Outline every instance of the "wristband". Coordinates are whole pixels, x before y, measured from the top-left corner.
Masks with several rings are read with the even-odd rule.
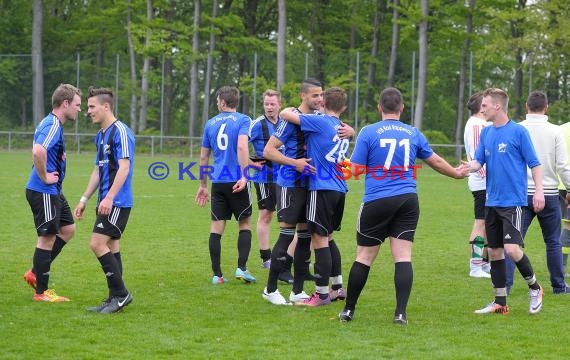
[[[88,204],[87,203],[89,199],[87,197],[83,196],[82,195],[79,201],[80,202],[84,204]]]

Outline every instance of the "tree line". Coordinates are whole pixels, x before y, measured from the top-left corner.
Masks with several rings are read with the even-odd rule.
[[[204,121],[216,113],[215,90],[222,85],[237,85],[243,94],[238,111],[250,114],[261,112],[261,93],[268,88],[280,89],[285,106],[298,104],[298,84],[306,76],[320,79],[326,86],[341,86],[349,92],[349,109],[343,120],[360,125],[377,121],[376,106],[379,89],[394,85],[403,91],[407,108],[403,120],[425,130],[437,131],[453,142],[461,144],[466,100],[471,93],[491,86],[506,89],[511,97],[510,116],[520,120],[524,115],[524,102],[530,90],[546,90],[550,101],[550,114],[554,122],[564,123],[569,106],[568,55],[570,51],[570,4],[564,0],[270,0],[0,0],[0,129],[31,128],[49,111],[51,91],[61,82],[76,83],[85,91],[88,85],[117,88],[121,104],[117,115],[139,134],[163,132],[167,135],[199,136]]]

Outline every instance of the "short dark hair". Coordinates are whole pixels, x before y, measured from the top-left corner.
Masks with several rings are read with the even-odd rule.
[[[400,91],[397,88],[389,87],[385,89],[380,93],[379,105],[381,106],[383,113],[399,113],[403,102],[403,97]]]
[[[308,79],[304,79],[301,83],[300,90],[301,93],[305,93],[309,92],[309,89],[316,87],[323,87],[321,82],[319,80],[312,78],[306,78]]]
[[[476,92],[476,93],[472,95],[469,99],[467,103],[467,107],[470,111],[470,115],[474,115],[480,112],[482,100],[483,98],[483,92]]]
[[[323,95],[324,99],[324,103],[325,109],[331,110],[337,112],[341,112],[345,106],[347,97],[347,94],[345,90],[339,87],[332,87],[324,91]]]
[[[541,91],[534,91],[529,94],[526,103],[529,111],[532,112],[540,112],[546,110],[548,103],[547,94]]]
[[[240,95],[239,89],[237,87],[229,86],[223,86],[216,91],[216,97],[225,102],[228,107],[232,109],[236,109],[239,103],[239,99]]]
[[[92,86],[91,85],[88,89],[88,93],[87,98],[88,99],[92,97],[97,97],[97,99],[101,104],[108,103],[109,105],[111,110],[113,110],[114,102],[114,97],[112,89],[108,88],[96,88]]]
[[[72,85],[68,84],[60,84],[54,91],[52,95],[52,107],[57,108],[62,105],[63,101],[68,100],[68,102],[72,102],[75,95],[81,96],[81,91],[77,88]]]

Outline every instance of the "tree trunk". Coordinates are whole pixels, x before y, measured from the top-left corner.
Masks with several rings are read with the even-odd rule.
[[[455,134],[456,156],[459,162],[462,157],[462,149],[461,145],[463,141],[463,122],[465,103],[466,72],[467,57],[471,47],[470,37],[473,32],[473,12],[476,4],[476,0],[468,0],[468,11],[466,17],[466,38],[463,43],[460,67],[459,90],[457,106],[457,113]]]
[[[127,21],[127,36],[129,52],[131,88],[131,96],[129,116],[130,118],[130,127],[134,133],[137,131],[137,117],[136,119],[137,111],[137,97],[136,93],[137,83],[137,77],[136,66],[135,51],[133,42],[132,25],[131,15],[132,11],[132,0],[128,0]]]
[[[371,57],[370,61],[368,65],[368,70],[366,88],[366,95],[363,101],[363,107],[366,118],[367,121],[368,119],[369,104],[374,104],[374,95],[376,88],[375,84],[376,82],[376,76],[379,39],[381,10],[383,0],[376,0],[376,10],[374,20],[374,24],[372,36],[372,40],[370,56]]]
[[[33,121],[36,126],[41,121],[45,114],[44,97],[42,45],[43,25],[43,0],[33,0],[32,48],[31,50],[32,60],[32,66],[33,86],[32,90],[33,108]]]
[[[150,58],[146,53],[144,59],[142,75],[141,84],[141,92],[139,126],[139,132],[145,131],[147,124],[147,101],[149,86],[148,74],[150,67]],[[149,25],[152,22],[153,12],[152,0],[147,0],[146,4],[147,10],[147,21]],[[150,46],[151,35],[151,31],[149,27],[148,27],[146,32],[145,47],[147,51]]]
[[[189,136],[194,137],[197,132],[196,122],[198,110],[198,87],[199,83],[198,72],[199,39],[199,32],[201,8],[201,0],[194,0],[194,16],[193,25],[192,48],[192,63],[190,73],[190,95],[189,104],[190,108],[189,115]]]
[[[285,46],[287,26],[286,4],[286,0],[278,0],[278,27],[277,50],[277,89],[280,90],[285,82]]]
[[[414,119],[414,126],[421,130],[423,119],[423,113],[426,97],[427,73],[427,59],[428,55],[427,50],[427,37],[428,23],[429,7],[428,0],[421,0],[421,11],[422,19],[419,25],[419,58],[418,81],[418,89]]]
[[[204,100],[202,117],[202,121],[205,123],[209,118],[209,111],[211,88],[210,90],[213,64],[213,53],[215,49],[215,41],[214,26],[213,23],[210,27],[209,44],[209,48],[207,58],[207,64],[205,77],[204,92]],[[216,18],[218,14],[218,0],[213,0],[212,20]]]
[[[356,25],[354,20],[351,21],[350,42],[349,47],[350,51],[348,52],[349,60],[349,71],[354,71],[356,77],[357,76],[356,72],[356,50],[355,52],[357,37],[357,32]],[[355,100],[358,90],[359,89],[355,88],[355,96],[349,96],[348,99],[347,110],[348,121],[352,122],[354,118],[355,111],[358,110],[354,108],[355,106]],[[356,18],[357,10],[357,1],[352,0],[351,18],[354,19]],[[349,88],[349,95],[351,92]]]
[[[400,28],[398,23],[399,15],[399,11],[398,9],[400,2],[399,0],[393,0],[393,6],[392,29],[392,38],[390,58],[388,73],[388,77],[387,86],[394,86],[395,80],[395,76],[398,53],[399,41],[399,36]]]

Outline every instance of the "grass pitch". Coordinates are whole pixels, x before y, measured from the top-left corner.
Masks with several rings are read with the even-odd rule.
[[[31,154],[26,153],[0,153],[0,229],[1,233],[0,260],[0,359],[50,358],[79,359],[121,358],[125,359],[158,358],[202,359],[321,358],[359,359],[378,358],[426,358],[449,359],[510,358],[565,358],[569,296],[552,296],[545,261],[544,244],[534,223],[526,240],[527,252],[545,289],[544,308],[539,315],[529,316],[527,289],[519,275],[509,298],[511,312],[508,316],[472,314],[492,299],[490,280],[468,278],[468,237],[472,222],[472,201],[465,182],[448,179],[424,167],[418,171],[421,217],[414,245],[414,285],[408,308],[409,326],[403,327],[391,324],[395,302],[392,261],[387,247],[382,249],[362,294],[352,323],[340,323],[336,317],[344,303],[336,303],[321,308],[277,307],[264,301],[261,296],[268,272],[260,267],[257,239],[254,232],[249,267],[259,283],[246,285],[233,279],[237,256],[235,223],[229,223],[222,239],[222,269],[231,282],[222,286],[210,285],[211,272],[208,251],[209,209],[196,207],[193,200],[199,182],[187,179],[177,180],[178,162],[188,164],[190,159],[137,157],[134,176],[135,204],[121,244],[126,284],[135,299],[123,312],[109,316],[85,312],[85,307],[97,304],[106,296],[106,283],[98,262],[88,247],[94,216],[93,210],[77,226],[77,234],[53,264],[50,284],[59,294],[72,298],[70,303],[49,304],[32,302],[32,291],[21,276],[30,267],[36,240],[31,214],[23,192],[31,164]],[[350,180],[342,231],[334,235],[343,256],[344,284],[355,255],[355,222],[362,194],[362,182]],[[64,192],[73,209],[82,193],[93,165],[94,154],[68,154],[68,172],[64,184]],[[150,164],[160,160],[170,167],[170,177],[161,181],[152,180],[147,171]],[[287,297],[291,286],[280,284],[280,291]],[[278,232],[275,224],[271,237],[273,244]],[[305,287],[308,293],[314,289],[309,282]]]

